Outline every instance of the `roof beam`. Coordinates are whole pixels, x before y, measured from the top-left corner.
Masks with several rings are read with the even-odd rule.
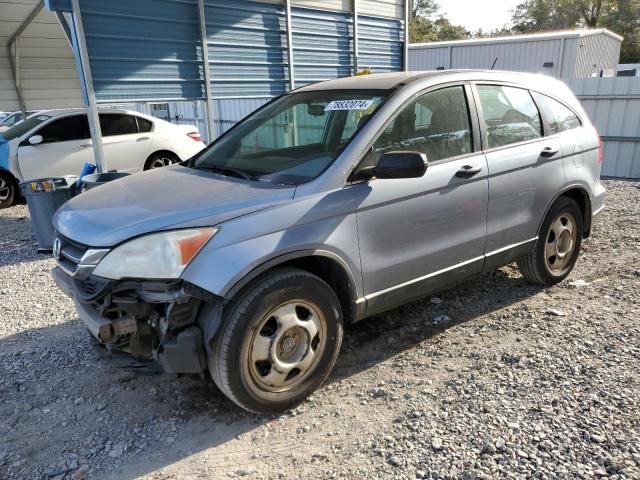
[[[15,41],[24,31],[32,22],[44,7],[44,1],[40,0],[38,3],[23,22],[18,28],[15,33],[11,36],[7,44],[10,45],[15,42]]]

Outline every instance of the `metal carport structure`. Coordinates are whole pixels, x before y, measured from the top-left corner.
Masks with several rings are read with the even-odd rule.
[[[406,25],[408,6],[406,0],[275,0],[226,2],[221,0],[122,0],[45,0],[46,9],[57,16],[68,32],[81,82],[84,100],[88,110],[96,162],[101,171],[105,170],[97,112],[98,103],[204,100],[208,138],[214,138],[214,121],[213,102],[251,101],[261,103],[290,89],[307,83],[354,74],[360,68],[369,67],[375,72],[397,71],[406,68]]]
[[[83,102],[74,56],[56,14],[45,9],[43,0],[0,0],[0,108],[7,110],[32,110],[82,106]]]

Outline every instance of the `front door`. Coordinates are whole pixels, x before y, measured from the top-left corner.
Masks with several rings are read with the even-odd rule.
[[[45,125],[32,135],[41,135],[43,139],[42,143],[35,145],[28,144],[28,139],[22,142],[18,148],[18,163],[24,180],[51,177],[59,177],[67,175],[79,175],[85,163],[94,161],[93,149],[91,144],[88,123],[86,115],[73,115],[56,119]]]
[[[368,312],[373,313],[427,294],[433,289],[482,270],[485,243],[488,190],[487,167],[484,155],[475,145],[467,99],[470,90],[462,84],[431,91],[412,101],[399,112],[376,140],[367,161],[375,164],[382,153],[401,150],[411,150],[426,154],[428,167],[423,177],[407,179],[374,179],[354,185],[365,298]]]

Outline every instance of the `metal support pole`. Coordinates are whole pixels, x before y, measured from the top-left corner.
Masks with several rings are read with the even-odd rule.
[[[215,135],[214,127],[213,102],[211,87],[211,80],[208,47],[208,38],[206,28],[206,19],[204,5],[204,0],[198,0],[198,10],[201,38],[201,49],[205,88],[205,114],[207,135],[207,139],[210,144],[213,140]]]
[[[20,52],[20,38],[16,37],[14,41],[14,63],[15,73],[14,79],[16,91],[20,91],[20,108],[22,112],[22,119],[26,119],[26,104],[23,97],[21,85]]]
[[[403,56],[403,66],[404,71],[408,71],[408,56],[409,48],[408,50],[409,38],[410,12],[410,0],[405,0],[404,19],[404,33]]]
[[[102,134],[100,125],[97,105],[90,67],[79,3],[79,0],[72,0],[75,49],[80,58],[80,64],[84,83],[86,91],[85,100],[85,104],[87,108],[88,120],[94,153],[97,170],[101,173],[108,171],[104,155],[102,139]]]
[[[359,13],[358,6],[358,0],[353,0],[353,74],[355,75],[358,71],[358,59],[359,45],[358,22],[358,17]]]
[[[44,0],[40,0],[31,11],[27,17],[9,39],[6,45],[8,59],[14,82],[14,86],[20,110],[26,115],[26,103],[25,103],[20,84],[20,67],[19,44],[19,37],[32,22],[44,7]],[[12,50],[12,45],[14,46],[13,51]]]
[[[292,30],[291,5],[291,0],[285,0],[286,18],[286,30],[287,46],[288,64],[289,86],[290,90],[293,90],[295,87],[294,68],[294,64]]]
[[[7,52],[7,56],[10,67],[14,85],[14,87],[19,107],[22,112],[26,111],[26,107],[25,103],[19,83],[18,79],[19,75],[15,62],[15,58],[11,43],[6,45]],[[17,44],[14,42],[15,49],[17,50]]]

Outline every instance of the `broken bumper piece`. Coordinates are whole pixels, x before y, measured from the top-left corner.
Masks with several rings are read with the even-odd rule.
[[[135,280],[113,281],[97,277],[78,280],[72,277],[59,267],[55,267],[52,272],[53,279],[60,289],[74,300],[78,314],[94,337],[108,349],[124,350],[139,359],[156,361],[166,373],[198,373],[206,369],[206,357],[202,329],[198,322],[198,314],[202,308],[222,300],[218,297],[182,281],[153,281]]]

